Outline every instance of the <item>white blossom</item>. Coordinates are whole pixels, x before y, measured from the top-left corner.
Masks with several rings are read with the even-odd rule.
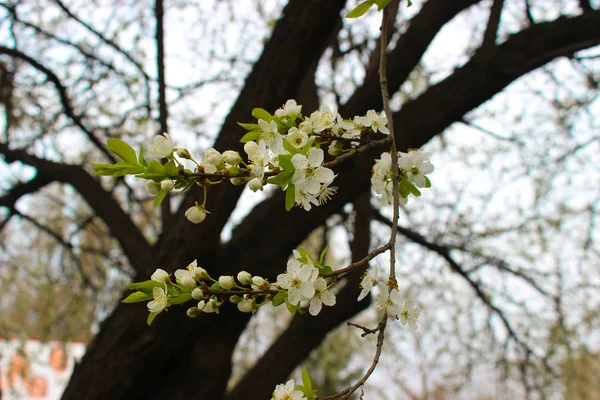
[[[295,389],[295,381],[292,379],[285,384],[281,384],[277,385],[272,395],[271,400],[300,400],[304,398],[302,392]]]
[[[388,121],[386,117],[380,115],[374,110],[369,110],[366,115],[361,121],[362,125],[367,127],[371,127],[375,133],[376,132],[380,131],[381,133],[388,134],[390,133],[386,125],[387,125]]]
[[[376,307],[378,310],[387,314],[388,318],[393,319],[398,319],[399,308],[402,302],[401,295],[397,289],[392,289],[391,292],[386,284],[380,283],[378,286],[380,293],[377,294],[375,300]]]
[[[157,135],[153,137],[152,143],[147,146],[147,152],[154,158],[165,158],[171,154],[173,150],[173,143],[171,138],[169,134],[163,132],[163,135]]]
[[[153,287],[153,300],[147,303],[147,307],[151,313],[155,313],[160,312],[167,307],[167,295],[164,289],[157,287]]]
[[[411,301],[407,301],[400,304],[398,308],[398,316],[402,324],[404,325],[408,324],[411,329],[416,330],[418,329],[418,325],[416,323],[420,315],[418,309],[412,306],[415,304]]]
[[[320,277],[315,280],[313,284],[315,293],[310,301],[309,308],[309,313],[314,316],[318,315],[322,308],[322,304],[329,306],[333,306],[336,302],[336,298],[334,294],[327,288],[327,282],[322,278]]]
[[[332,170],[321,166],[324,158],[324,153],[322,149],[315,148],[311,148],[306,156],[299,153],[293,155],[291,160],[295,168],[295,171],[291,181],[297,187],[311,194],[316,194],[319,192],[321,183],[327,184],[332,182],[335,176]]]
[[[326,129],[333,127],[336,121],[337,114],[332,112],[329,108],[325,106],[321,106],[319,110],[313,112],[310,116],[308,120],[311,122],[314,133],[319,133]]]
[[[358,301],[360,301],[366,297],[370,292],[374,285],[377,285],[378,282],[375,276],[368,271],[363,275],[363,277],[359,285],[362,289],[362,290],[358,297]]]
[[[275,115],[281,118],[293,118],[301,115],[301,110],[302,106],[297,104],[294,99],[290,99],[286,101],[285,105],[281,108],[275,111]]]
[[[417,187],[426,187],[426,180],[424,176],[434,171],[434,166],[429,161],[431,154],[430,152],[416,151],[412,150],[407,153],[399,152],[399,166],[404,170],[407,175],[408,179],[412,181]]]
[[[264,140],[267,146],[269,146],[274,153],[278,154],[284,154],[283,139],[282,135],[278,132],[277,123],[273,120],[267,123],[264,119],[259,119],[258,124],[262,132],[261,132],[259,136],[259,140]]]
[[[288,290],[288,300],[291,305],[296,305],[302,300],[309,300],[314,296],[315,290],[313,284],[313,274],[318,275],[317,269],[313,266],[304,264],[296,259],[290,259],[287,264],[287,268],[286,273],[278,275],[276,284],[282,288]]]
[[[177,269],[175,272],[175,276],[178,282],[183,286],[188,289],[192,289],[193,288],[197,285],[195,280],[192,274],[189,270],[185,269]]]
[[[151,280],[157,282],[163,283],[168,281],[169,279],[169,273],[162,269],[156,269],[156,270],[151,276]]]
[[[307,133],[294,127],[289,129],[287,134],[285,138],[292,146],[298,149],[304,147],[308,143],[309,137]]]

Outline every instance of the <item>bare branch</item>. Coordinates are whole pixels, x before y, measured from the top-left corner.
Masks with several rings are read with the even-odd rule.
[[[5,54],[25,61],[36,69],[45,74],[49,81],[53,83],[58,92],[61,103],[65,114],[74,122],[76,126],[80,128],[94,145],[110,160],[115,161],[114,156],[110,153],[105,145],[101,143],[91,130],[88,129],[83,123],[82,116],[75,113],[71,101],[68,96],[66,87],[61,82],[56,74],[36,60],[25,54],[20,51],[2,46],[0,44],[0,54]]]

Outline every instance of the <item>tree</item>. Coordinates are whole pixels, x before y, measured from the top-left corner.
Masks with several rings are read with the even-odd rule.
[[[203,194],[196,189],[161,204],[161,220],[156,229],[144,190],[126,178],[105,182],[89,175],[88,163],[114,159],[104,144],[108,138],[117,137],[144,144],[149,137],[138,132],[194,131],[199,122],[214,116],[210,113],[189,112],[184,102],[196,100],[197,89],[215,83],[229,85],[221,93],[228,95],[239,82],[227,82],[226,72],[208,75],[179,86],[167,82],[168,63],[164,19],[178,6],[194,11],[194,5],[158,0],[152,8],[133,8],[119,4],[102,4],[113,11],[94,17],[92,8],[54,0],[48,10],[34,2],[10,2],[1,5],[4,14],[0,49],[1,97],[5,116],[0,151],[13,172],[25,164],[36,172],[14,172],[19,178],[0,198],[7,212],[1,228],[19,230],[25,213],[17,202],[25,196],[47,194],[52,181],[70,186],[88,205],[76,221],[77,233],[102,220],[104,233],[119,244],[121,255],[110,254],[111,241],[101,240],[93,251],[102,254],[105,272],[123,257],[137,279],[146,279],[158,266],[172,272],[196,258],[205,269],[221,274],[234,274],[242,264],[249,272],[273,278],[281,271],[291,251],[311,232],[336,215],[348,218],[344,205],[353,204],[352,259],[363,258],[370,249],[369,219],[390,223],[384,212],[375,211],[360,197],[369,191],[370,170],[381,149],[375,149],[336,167],[338,192],[329,203],[308,213],[296,208],[286,213],[282,194],[276,192],[259,203],[235,226],[228,241],[220,238],[238,203],[244,187],[220,185],[212,190],[206,207],[213,212],[200,226],[188,223],[182,214]],[[519,7],[497,0],[490,4],[477,0],[414,2],[411,14],[394,2],[397,12],[387,64],[390,93],[395,93],[394,122],[398,149],[419,148],[429,143],[443,150],[449,126],[463,122],[482,129],[469,114],[520,78],[563,57],[580,68],[590,91],[596,93],[597,79],[593,56],[579,52],[600,44],[600,12],[588,2],[566,3],[547,9],[526,0]],[[251,317],[226,307],[218,317],[211,315],[191,321],[178,312],[169,312],[148,329],[146,309],[120,303],[104,321],[67,388],[64,398],[265,398],[336,327],[366,308],[369,302],[356,302],[361,274],[353,274],[338,294],[337,307],[324,309],[318,317],[298,316],[229,393],[225,394],[234,348]],[[254,64],[226,52],[227,42],[212,55],[190,46],[194,58],[210,57],[212,69],[250,70],[214,138],[213,148],[241,150],[239,121],[247,121],[254,107],[274,110],[293,97],[309,111],[319,106],[319,90],[336,104],[341,115],[351,116],[382,108],[377,67],[379,54],[367,28],[347,27],[342,18],[346,1],[291,0],[286,4]],[[525,391],[539,391],[546,378],[526,368],[552,372],[551,357],[537,357],[535,328],[510,318],[510,304],[497,302],[481,270],[493,267],[488,276],[510,275],[553,299],[558,323],[565,323],[563,306],[564,276],[558,262],[554,271],[528,272],[485,248],[468,244],[472,219],[466,219],[449,230],[447,239],[433,228],[422,234],[405,226],[399,233],[444,260],[456,276],[476,296],[478,303],[489,315],[489,330],[482,330],[480,321],[472,321],[473,332],[502,330],[505,334],[487,338],[510,349],[503,355],[508,376],[517,365]],[[473,25],[478,37],[467,44],[462,62],[440,77],[427,70],[426,51],[443,27],[464,12],[485,16],[485,25]],[[593,106],[593,100],[580,95],[582,84],[556,79],[557,89],[576,87],[566,96],[556,94],[554,105],[566,128],[574,110]],[[76,260],[85,243],[52,229],[43,214],[36,228],[45,229],[65,246],[79,249],[71,257]],[[476,234],[481,238],[521,233],[521,227],[506,227],[499,218]],[[563,217],[576,212],[574,206],[563,203],[553,222],[544,216],[534,227],[560,230]],[[325,60],[340,77],[328,87],[317,87],[319,61]],[[594,237],[595,203],[589,204],[589,254],[599,251]],[[543,185],[548,175],[534,175],[536,165],[523,165],[539,181],[537,200],[543,201],[551,190]],[[361,62],[362,80],[346,70],[350,58]],[[548,242],[547,232],[531,229],[531,241]],[[234,16],[239,3],[216,2],[214,12],[230,7]],[[515,251],[523,260],[537,255],[515,244]],[[147,66],[148,41],[153,41],[154,67]],[[410,222],[421,217],[408,207],[405,217]],[[570,153],[594,145],[592,138]],[[558,287],[550,293],[542,278]],[[598,316],[589,316],[590,326],[595,326]],[[555,79],[561,69],[548,70]],[[256,49],[257,43],[246,43],[248,49]],[[208,23],[201,32],[212,34]]]

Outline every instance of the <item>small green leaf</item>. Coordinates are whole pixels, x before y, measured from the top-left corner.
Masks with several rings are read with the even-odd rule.
[[[161,313],[159,312],[151,312],[148,317],[147,319],[147,323],[149,327],[150,326],[157,315]]]
[[[386,7],[391,1],[392,0],[375,0],[375,4],[377,5],[378,9],[378,11],[380,11]]]
[[[107,146],[110,151],[129,164],[135,165],[138,164],[136,154],[134,149],[130,145],[123,141],[115,138],[112,138],[107,141]]]
[[[288,294],[287,291],[283,290],[281,291],[280,291],[273,297],[272,301],[272,305],[276,307],[284,303],[286,299]]]
[[[299,311],[299,304],[295,305],[291,305],[289,302],[288,298],[286,296],[285,300],[286,306],[287,307],[289,312],[293,315],[297,312]]]
[[[214,291],[220,291],[221,289],[221,288],[218,282],[216,282],[211,285],[210,289]]]
[[[250,131],[255,130],[259,129],[259,125],[255,123],[245,123],[237,122],[238,125],[245,129]]]
[[[162,283],[150,280],[145,281],[136,283],[131,283],[128,285],[128,289],[140,291],[147,294],[152,295],[154,286],[155,287],[162,287],[165,285]]]
[[[333,271],[331,267],[327,265],[321,265],[323,266],[319,267],[320,273],[324,275],[328,275],[332,273]]]
[[[412,1],[411,0],[407,0],[407,7],[410,7],[412,5]]]
[[[425,182],[425,188],[430,188],[431,186],[431,182],[428,177],[424,176]]]
[[[171,304],[173,305],[182,304],[191,300],[192,300],[191,292],[187,292],[189,293],[183,293],[180,295],[170,299]]]
[[[292,154],[287,154],[283,155],[279,155],[278,160],[280,168],[287,172],[292,172],[292,174],[295,170],[295,168],[291,160],[292,158]]]
[[[261,119],[265,120],[266,122],[270,122],[273,118],[269,112],[261,108],[254,108],[252,111],[252,116],[258,120]]]
[[[123,298],[122,303],[134,303],[152,300],[153,296],[149,294],[139,291],[136,292],[132,293],[124,299]]]
[[[143,145],[140,149],[138,156],[138,162],[145,167],[148,165],[146,159],[145,161],[144,153],[144,149]]]
[[[319,258],[319,264],[323,264],[326,253],[327,253],[328,247],[326,246],[322,251]]]
[[[241,143],[245,143],[251,141],[256,140],[259,136],[261,132],[262,131],[255,130],[253,131],[251,131],[245,134],[240,140]]]
[[[178,175],[178,169],[173,160],[169,160],[164,166],[163,164],[163,169],[166,175],[170,177],[173,177]]]
[[[309,396],[312,392],[312,385],[310,377],[307,370],[305,366],[303,366],[302,369],[302,379],[304,392],[305,396]]]
[[[289,211],[294,207],[295,203],[295,185],[294,185],[290,183],[287,188],[286,191],[286,197],[285,201],[286,211]]]
[[[360,17],[366,13],[369,9],[375,2],[375,0],[368,0],[360,4],[352,10],[346,15],[346,18],[356,18]]]
[[[159,191],[155,198],[153,203],[154,207],[158,207],[166,197],[168,193],[168,192],[163,190],[159,190]]]

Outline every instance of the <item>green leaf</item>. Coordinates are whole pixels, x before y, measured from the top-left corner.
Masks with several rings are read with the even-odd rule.
[[[128,289],[140,291],[147,294],[152,295],[154,286],[155,287],[162,287],[165,285],[162,283],[150,280],[145,281],[136,283],[131,283],[128,285]]]
[[[191,300],[192,300],[191,292],[187,292],[189,293],[183,293],[180,295],[170,299],[171,304],[173,305],[182,304]]]
[[[255,130],[259,129],[259,125],[255,123],[245,123],[237,122],[238,125],[245,129],[250,131]]]
[[[132,293],[124,299],[123,298],[122,303],[134,303],[148,301],[153,299],[153,295],[149,294],[139,291]]]
[[[378,9],[378,11],[380,11],[386,7],[391,1],[392,0],[375,0],[375,4],[377,5]]]
[[[328,246],[326,246],[322,251],[319,258],[319,264],[323,265],[324,259],[328,249]]]
[[[159,190],[159,191],[155,198],[153,203],[154,207],[158,207],[166,197],[168,193],[168,192],[163,190]]]
[[[252,111],[252,116],[258,120],[261,119],[265,120],[266,122],[270,122],[273,118],[269,112],[261,108],[254,108]]]
[[[405,185],[406,187],[410,192],[411,193],[418,197],[421,196],[421,193],[415,185],[410,181],[406,178],[403,178],[401,182],[401,183]]]
[[[412,5],[412,1],[411,0],[407,0],[407,7],[410,7]]]
[[[298,260],[304,263],[307,263],[310,258],[310,256],[306,250],[304,248],[298,247],[297,250],[301,256],[302,257]]]
[[[332,273],[333,271],[331,267],[327,265],[324,265],[319,268],[321,274],[326,275],[328,275]]]
[[[294,185],[290,183],[287,188],[286,191],[286,197],[285,201],[286,211],[289,211],[294,207],[295,203],[295,185]]]
[[[295,315],[295,313],[299,311],[300,304],[295,305],[291,305],[289,302],[288,298],[286,296],[285,300],[286,306],[287,307],[289,312],[293,315]]]
[[[210,289],[214,291],[218,291],[222,289],[221,288],[218,282],[216,282],[211,285]]]
[[[304,393],[307,397],[311,395],[312,393],[312,385],[310,377],[308,372],[305,366],[303,366],[302,369],[302,378]]]
[[[287,172],[295,172],[295,168],[291,160],[292,158],[292,154],[287,154],[283,155],[279,155],[278,160],[280,168]]]
[[[240,140],[241,143],[244,143],[255,140],[258,138],[261,132],[262,131],[256,130],[252,131],[251,131],[245,134]]]
[[[178,174],[178,169],[173,160],[169,160],[164,166],[163,164],[163,169],[166,175],[172,177],[177,176]]]
[[[425,182],[425,188],[430,188],[431,186],[431,182],[428,177],[424,176]]]
[[[375,0],[368,0],[360,4],[352,10],[346,15],[346,18],[357,18],[365,14],[369,9],[375,2]]]
[[[147,323],[149,327],[150,326],[157,315],[161,313],[159,312],[151,312],[148,317],[147,319]]]
[[[146,159],[145,161],[144,152],[144,147],[142,146],[141,145],[140,150],[138,156],[138,162],[145,167],[148,165]]]
[[[144,173],[138,175],[139,178],[150,179],[159,182],[163,180],[163,179],[167,177],[165,173],[164,168],[162,164],[156,160],[150,160],[146,169]]]
[[[275,295],[272,300],[272,305],[276,307],[284,303],[287,298],[288,293],[284,290],[282,290]]]
[[[134,149],[129,145],[123,141],[115,138],[112,138],[107,141],[107,146],[110,151],[129,164],[136,165],[138,164],[137,157]]]

